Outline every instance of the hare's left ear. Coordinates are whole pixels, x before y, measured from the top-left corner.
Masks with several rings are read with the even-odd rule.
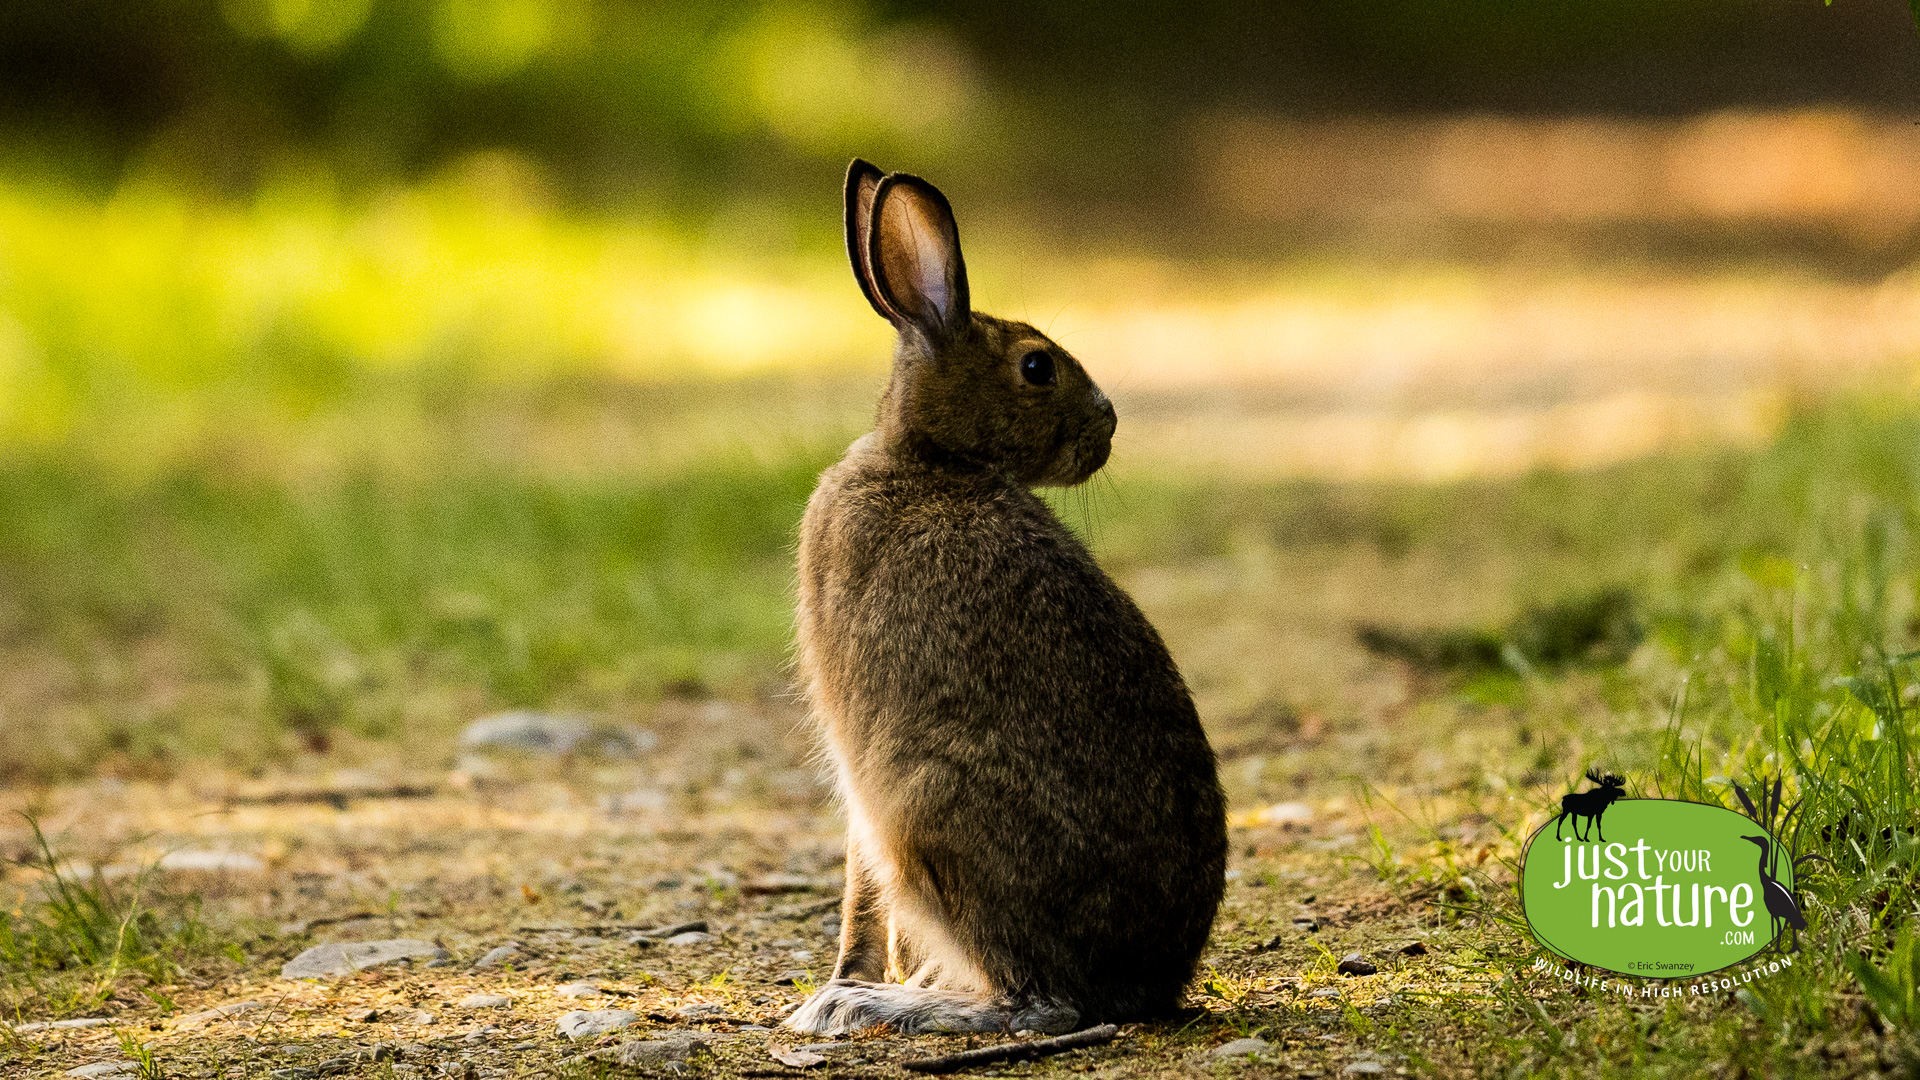
[[[963,328],[971,318],[969,288],[956,225],[949,202],[937,188],[919,177],[895,172],[882,178],[876,188],[869,238],[869,262],[879,303],[893,309],[896,327],[913,327],[933,343],[943,341]]]
[[[872,225],[876,191],[882,178],[882,172],[868,161],[857,158],[850,163],[844,186],[844,223],[847,252],[860,289],[877,312],[890,321],[897,322],[899,316],[889,308],[876,290],[871,267],[869,236]]]

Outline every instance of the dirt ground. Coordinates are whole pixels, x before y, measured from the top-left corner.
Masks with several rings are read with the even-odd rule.
[[[87,1064],[126,1061],[129,1041],[149,1047],[164,1075],[181,1077],[516,1076],[595,1066],[591,1053],[695,1031],[705,1048],[642,1069],[721,1076],[802,1075],[772,1058],[770,1048],[806,1046],[826,1059],[813,1070],[834,1075],[904,1075],[900,1062],[994,1040],[985,1037],[812,1039],[778,1031],[779,1020],[832,968],[842,867],[840,826],[811,768],[799,710],[790,702],[672,701],[655,714],[659,749],[629,761],[463,759],[407,789],[395,774],[341,770],[243,783],[211,773],[163,786],[100,781],[45,795],[36,810],[77,870],[90,858],[110,876],[161,860],[178,867],[209,851],[240,856],[236,869],[154,870],[145,888],[199,892],[211,923],[234,932],[240,951],[182,983],[114,996],[99,1027],[21,1032],[10,1037],[8,1075],[55,1075]],[[1390,810],[1316,787],[1305,799],[1237,808],[1228,894],[1186,1016],[1128,1028],[1111,1044],[1033,1063],[986,1068],[985,1076],[1066,1070],[1118,1077],[1237,1066],[1207,1058],[1207,1051],[1255,1032],[1270,1042],[1262,1075],[1406,1074],[1409,1047],[1436,1066],[1450,1057],[1444,1040],[1421,1043],[1423,1000],[1481,996],[1524,949],[1511,930],[1451,913],[1471,887],[1379,874],[1369,823],[1408,833]],[[332,979],[281,979],[281,964],[314,944],[390,939],[431,941],[448,955],[391,963]],[[1511,855],[1495,829],[1450,811],[1452,847],[1463,861],[1495,872]],[[556,1024],[569,1011],[629,1009],[638,1023],[598,1037],[567,1038]],[[1380,970],[1364,977],[1338,973],[1339,960],[1358,951]],[[635,932],[692,925],[705,931],[679,943]],[[518,950],[498,967],[474,964],[502,944]],[[462,1006],[472,994],[501,995],[506,1005]],[[1309,722],[1301,742],[1338,741]],[[28,837],[10,824],[6,843],[23,848]],[[31,876],[16,868],[7,885],[23,889]]]

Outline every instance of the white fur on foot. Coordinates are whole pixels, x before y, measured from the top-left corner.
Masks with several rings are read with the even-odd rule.
[[[995,1004],[967,994],[896,984],[871,983],[842,979],[826,984],[784,1022],[787,1027],[810,1034],[837,1036],[884,1024],[904,1034],[1030,1030],[1052,1033],[1071,1031],[1078,1025],[1079,1013],[1071,1007],[1054,1003],[1025,1002],[1018,1006]]]

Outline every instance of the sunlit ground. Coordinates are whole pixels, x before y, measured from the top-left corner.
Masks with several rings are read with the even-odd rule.
[[[743,208],[724,229],[560,209],[521,161],[486,154],[432,182],[356,198],[299,173],[238,205],[134,184],[102,205],[15,181],[0,193],[0,805],[41,813],[69,867],[129,870],[176,850],[240,852],[257,864],[225,875],[161,874],[154,903],[205,914],[212,938],[182,943],[180,972],[0,964],[0,1004],[28,1019],[108,1013],[119,1026],[0,1043],[55,1072],[150,1043],[179,1075],[266,1074],[388,1040],[434,1068],[470,1060],[486,1078],[548,1067],[585,1049],[554,1033],[557,981],[594,976],[661,1028],[692,1003],[772,1022],[831,961],[832,933],[812,901],[836,888],[837,835],[789,680],[793,527],[816,472],[869,423],[890,340],[841,265],[834,199]],[[1892,1067],[1899,1049],[1868,1015],[1839,960],[1912,899],[1904,886],[1816,885],[1821,941],[1802,974],[1747,1004],[1675,1003],[1659,1020],[1508,977],[1530,952],[1510,903],[1511,863],[1527,828],[1590,760],[1699,788],[1794,761],[1806,791],[1854,759],[1801,760],[1795,732],[1755,721],[1783,641],[1807,723],[1859,726],[1861,755],[1887,744],[1837,676],[1915,647],[1913,362],[1920,353],[1920,280],[1883,237],[1859,264],[1768,256],[1625,257],[1563,239],[1473,257],[1445,247],[1255,254],[1234,243],[1059,242],[1044,213],[969,216],[961,207],[977,304],[1040,325],[1083,359],[1120,406],[1117,453],[1101,482],[1053,497],[1167,638],[1209,727],[1235,813],[1234,883],[1187,1024],[1134,1029],[1109,1053],[1020,1069],[1174,1074],[1207,1048],[1259,1029],[1303,1072],[1336,1073],[1362,1060],[1441,1076],[1535,1069],[1575,1077],[1655,1059],[1688,1076],[1724,1062],[1781,1075]],[[1507,129],[1463,120],[1400,133],[1398,203],[1298,208],[1478,232],[1521,218],[1639,215],[1729,245],[1800,222],[1819,234],[1906,204],[1899,142],[1854,139],[1859,117]],[[1617,656],[1462,670],[1391,660],[1361,645],[1360,626],[1511,637],[1528,611],[1612,588],[1631,596],[1638,634]],[[486,764],[455,751],[464,724],[509,706],[575,712],[656,732],[659,747],[635,760]],[[383,970],[335,985],[280,983],[277,964],[314,941],[433,936],[466,961],[508,938],[530,946],[519,971]],[[1303,138],[1350,171],[1376,159],[1385,127],[1266,129],[1232,176],[1273,169]],[[1674,165],[1711,141],[1817,152],[1786,189],[1752,169],[1744,187]],[[708,919],[723,940],[670,954],[523,926]],[[1572,198],[1539,163],[1631,158],[1639,186]],[[764,1036],[716,1021],[718,1076],[766,1069]],[[1540,197],[1517,202],[1469,198],[1517,159]],[[512,997],[494,1030],[450,1004],[476,988]],[[181,1014],[245,999],[273,1009],[209,1025]],[[2,884],[28,913],[45,875],[10,867]],[[795,901],[738,888],[773,873],[803,878]],[[1384,961],[1374,982],[1333,972],[1350,948]],[[860,1051],[876,1070],[922,1050],[885,1038]],[[29,858],[31,837],[20,818],[0,831],[9,856]],[[1833,189],[1814,165],[1865,181]]]

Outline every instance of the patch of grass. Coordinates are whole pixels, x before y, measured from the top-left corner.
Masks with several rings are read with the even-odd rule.
[[[130,484],[55,460],[0,464],[0,578],[0,649],[63,690],[0,719],[0,780],[49,779],[90,771],[103,759],[163,769],[171,759],[215,755],[246,768],[299,748],[323,749],[340,736],[440,743],[477,710],[510,706],[611,710],[677,685],[751,695],[777,689],[792,621],[788,596],[795,524],[822,461],[798,457],[770,465],[718,463],[695,476],[650,483],[643,478],[535,479],[502,471],[443,476],[428,484],[365,475],[313,489],[187,472]]]
[[[131,981],[164,1008],[167,996],[156,989],[177,980],[188,962],[218,954],[221,945],[201,917],[197,898],[156,896],[151,887],[150,868],[117,883],[98,872],[84,878],[60,862],[37,819],[26,818],[37,847],[20,863],[38,878],[38,899],[22,897],[10,912],[0,910],[0,1015],[65,1015],[98,1008]]]

